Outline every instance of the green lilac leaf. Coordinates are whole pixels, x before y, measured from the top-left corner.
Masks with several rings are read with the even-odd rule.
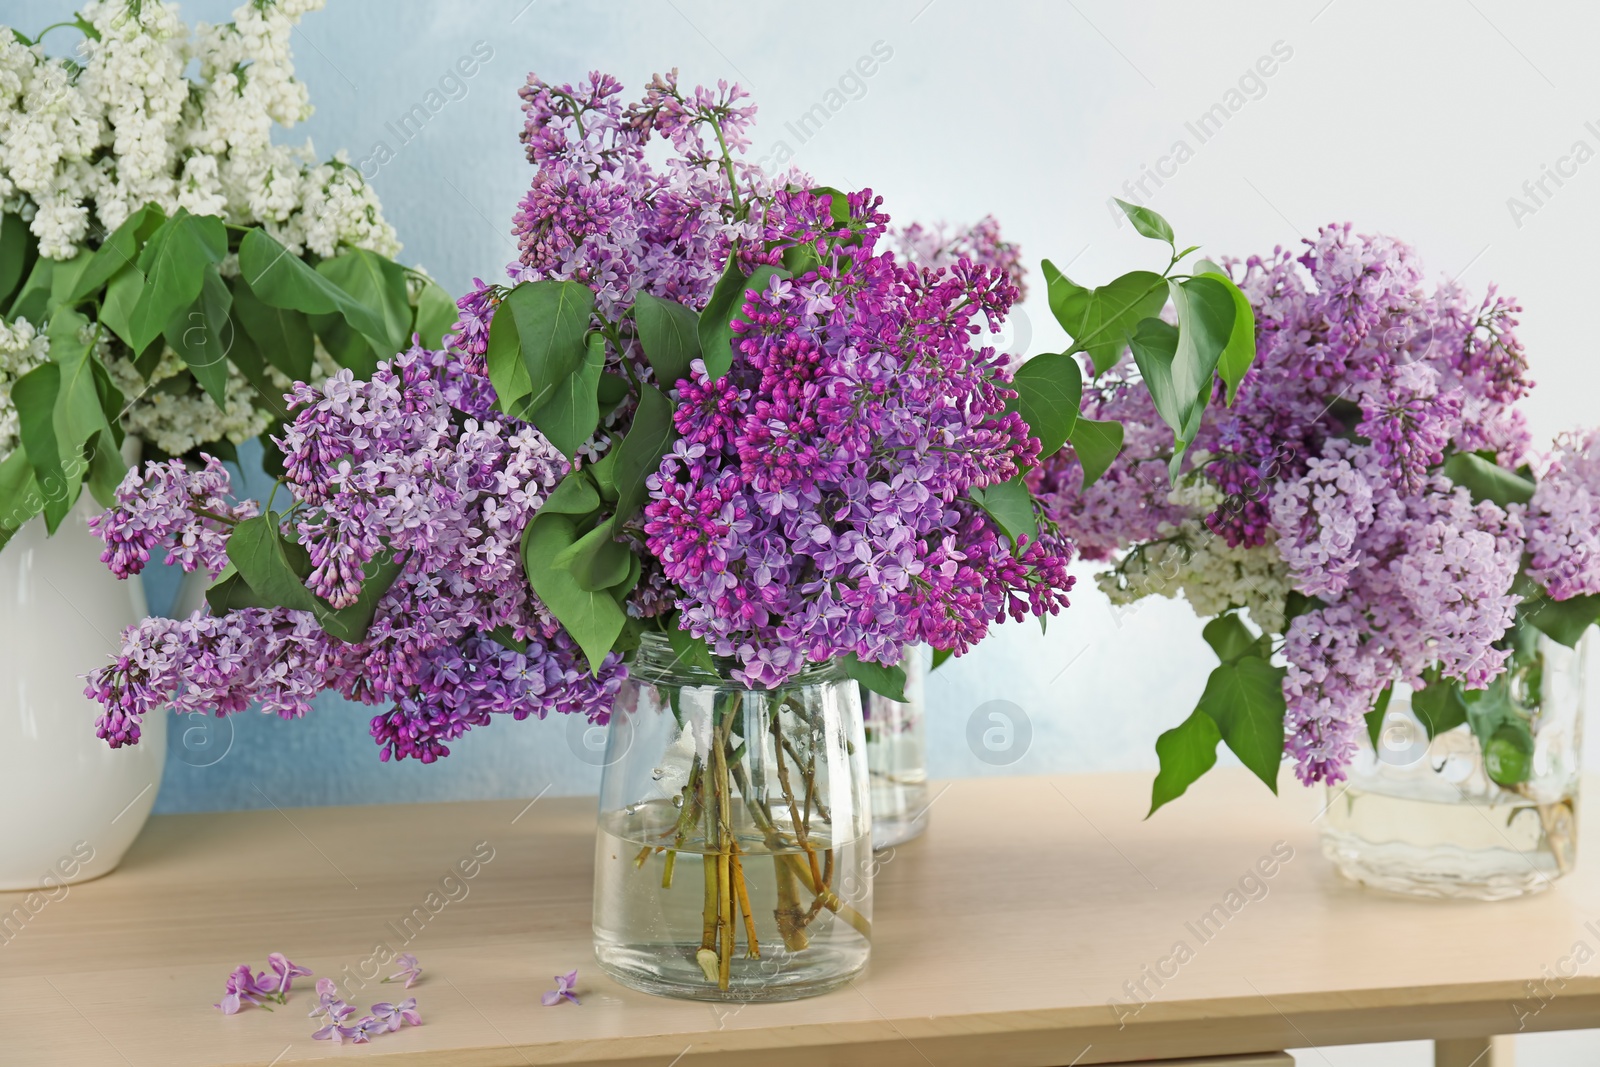
[[[663,390],[673,389],[678,381],[689,378],[691,361],[700,357],[699,317],[694,311],[675,301],[658,298],[646,293],[640,293],[635,300],[633,313],[641,344],[655,374],[657,383]]]
[[[1113,198],[1132,223],[1137,232],[1146,237],[1166,242],[1175,248],[1174,235],[1172,228],[1166,219],[1150,208],[1131,204],[1118,198]]]
[[[843,672],[864,688],[893,701],[904,703],[906,699],[905,691],[906,677],[904,669],[898,665],[887,666],[873,662],[860,660],[854,653],[847,653],[838,660]]]
[[[1069,440],[1083,470],[1083,488],[1087,488],[1104,475],[1120,453],[1123,445],[1124,429],[1121,423],[1114,420],[1094,420],[1079,416],[1075,421]]]
[[[1076,357],[1065,353],[1040,354],[1027,361],[1016,372],[1012,384],[1018,395],[1016,403],[1017,409],[1030,431],[1041,443],[1041,460],[1058,452],[1069,438],[1079,415],[1082,393],[1082,373]]]
[[[1216,724],[1208,714],[1197,709],[1180,725],[1164,732],[1158,737],[1155,746],[1161,767],[1153,783],[1151,806],[1145,818],[1150,817],[1160,808],[1185,793],[1196,780],[1213,767],[1216,761],[1216,747],[1222,738]]]
[[[648,497],[645,479],[658,469],[662,458],[671,448],[677,436],[672,417],[673,405],[657,388],[646,385],[641,387],[641,393],[632,426],[620,446],[614,470],[617,489],[615,520],[619,528],[631,519],[643,506]]]
[[[571,571],[555,563],[558,556],[578,540],[577,528],[568,516],[539,514],[528,526],[523,539],[523,559],[525,572],[536,594],[584,652],[592,672],[596,673],[622,631],[626,616],[610,592],[582,590]]]

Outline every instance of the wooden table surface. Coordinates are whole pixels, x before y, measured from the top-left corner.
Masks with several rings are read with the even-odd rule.
[[[1319,853],[1315,822],[1323,795],[1288,784],[1276,802],[1243,771],[1219,771],[1146,823],[1146,774],[974,779],[938,785],[929,834],[880,858],[873,959],[867,975],[833,995],[780,1005],[711,1005],[654,998],[619,987],[597,972],[589,940],[594,804],[590,798],[246,812],[154,817],[118,872],[47,903],[0,946],[0,1064],[259,1065],[378,1058],[386,1065],[624,1064],[651,1067],[758,1064],[774,1067],[1046,1067],[1364,1042],[1600,1026],[1600,858],[1591,799],[1579,871],[1540,896],[1500,904],[1421,902],[1375,895],[1340,881]],[[310,985],[284,1008],[225,1017],[212,1008],[232,967],[279,950],[322,975],[372,975],[377,947],[417,954],[425,974],[413,990],[425,1023],[358,1048],[311,1041]],[[539,995],[576,966],[583,1006],[541,1007]],[[369,983],[352,1001],[398,1000],[398,986]],[[0,895],[0,916],[24,903],[16,893]],[[481,860],[470,880],[457,866]]]

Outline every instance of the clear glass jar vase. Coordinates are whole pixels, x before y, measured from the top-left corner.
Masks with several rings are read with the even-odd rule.
[[[1486,749],[1468,722],[1437,733],[1431,741],[1412,707],[1412,690],[1397,684],[1374,747],[1365,737],[1346,781],[1330,786],[1322,833],[1323,852],[1348,878],[1378,889],[1416,896],[1489,900],[1507,899],[1543,890],[1572,869],[1576,858],[1577,816],[1587,636],[1573,649],[1539,635],[1515,651],[1503,679],[1488,690],[1468,694],[1472,716],[1494,714],[1503,725],[1492,733]],[[1532,737],[1531,755],[1513,735],[1524,728]]]
[[[893,847],[922,835],[928,824],[927,752],[925,722],[925,684],[924,649],[920,646],[907,646],[902,662],[906,678],[905,694],[908,700],[902,703],[862,689],[870,789],[873,847],[878,850]]]
[[[713,1001],[774,1001],[820,994],[842,984],[865,968],[870,948],[872,891],[870,816],[862,716],[857,686],[833,664],[810,667],[779,690],[752,690],[730,680],[725,662],[714,672],[685,665],[662,635],[646,634],[632,658],[612,714],[601,792],[593,919],[597,961],[606,973],[625,985],[653,994]]]

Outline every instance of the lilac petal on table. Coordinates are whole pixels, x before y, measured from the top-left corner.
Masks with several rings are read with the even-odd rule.
[[[306,968],[301,967],[288,960],[282,953],[271,953],[268,957],[269,966],[276,974],[276,991],[281,995],[285,995],[290,991],[293,979],[297,977],[311,976],[313,972]]]
[[[544,1006],[553,1006],[561,1000],[566,999],[577,1005],[582,1005],[574,991],[578,973],[576,969],[567,974],[554,976],[557,985],[556,989],[543,993],[542,1002]]]

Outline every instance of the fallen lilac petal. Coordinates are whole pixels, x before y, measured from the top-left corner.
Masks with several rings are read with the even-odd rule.
[[[574,991],[578,973],[575,969],[565,975],[553,976],[557,984],[556,989],[546,992],[542,997],[543,1006],[553,1006],[561,1000],[566,999],[577,1005],[582,1005]]]
[[[268,957],[269,966],[276,974],[276,990],[281,1000],[291,991],[292,981],[295,977],[311,976],[313,972],[307,968],[303,968],[290,961],[281,953],[271,953]]]

